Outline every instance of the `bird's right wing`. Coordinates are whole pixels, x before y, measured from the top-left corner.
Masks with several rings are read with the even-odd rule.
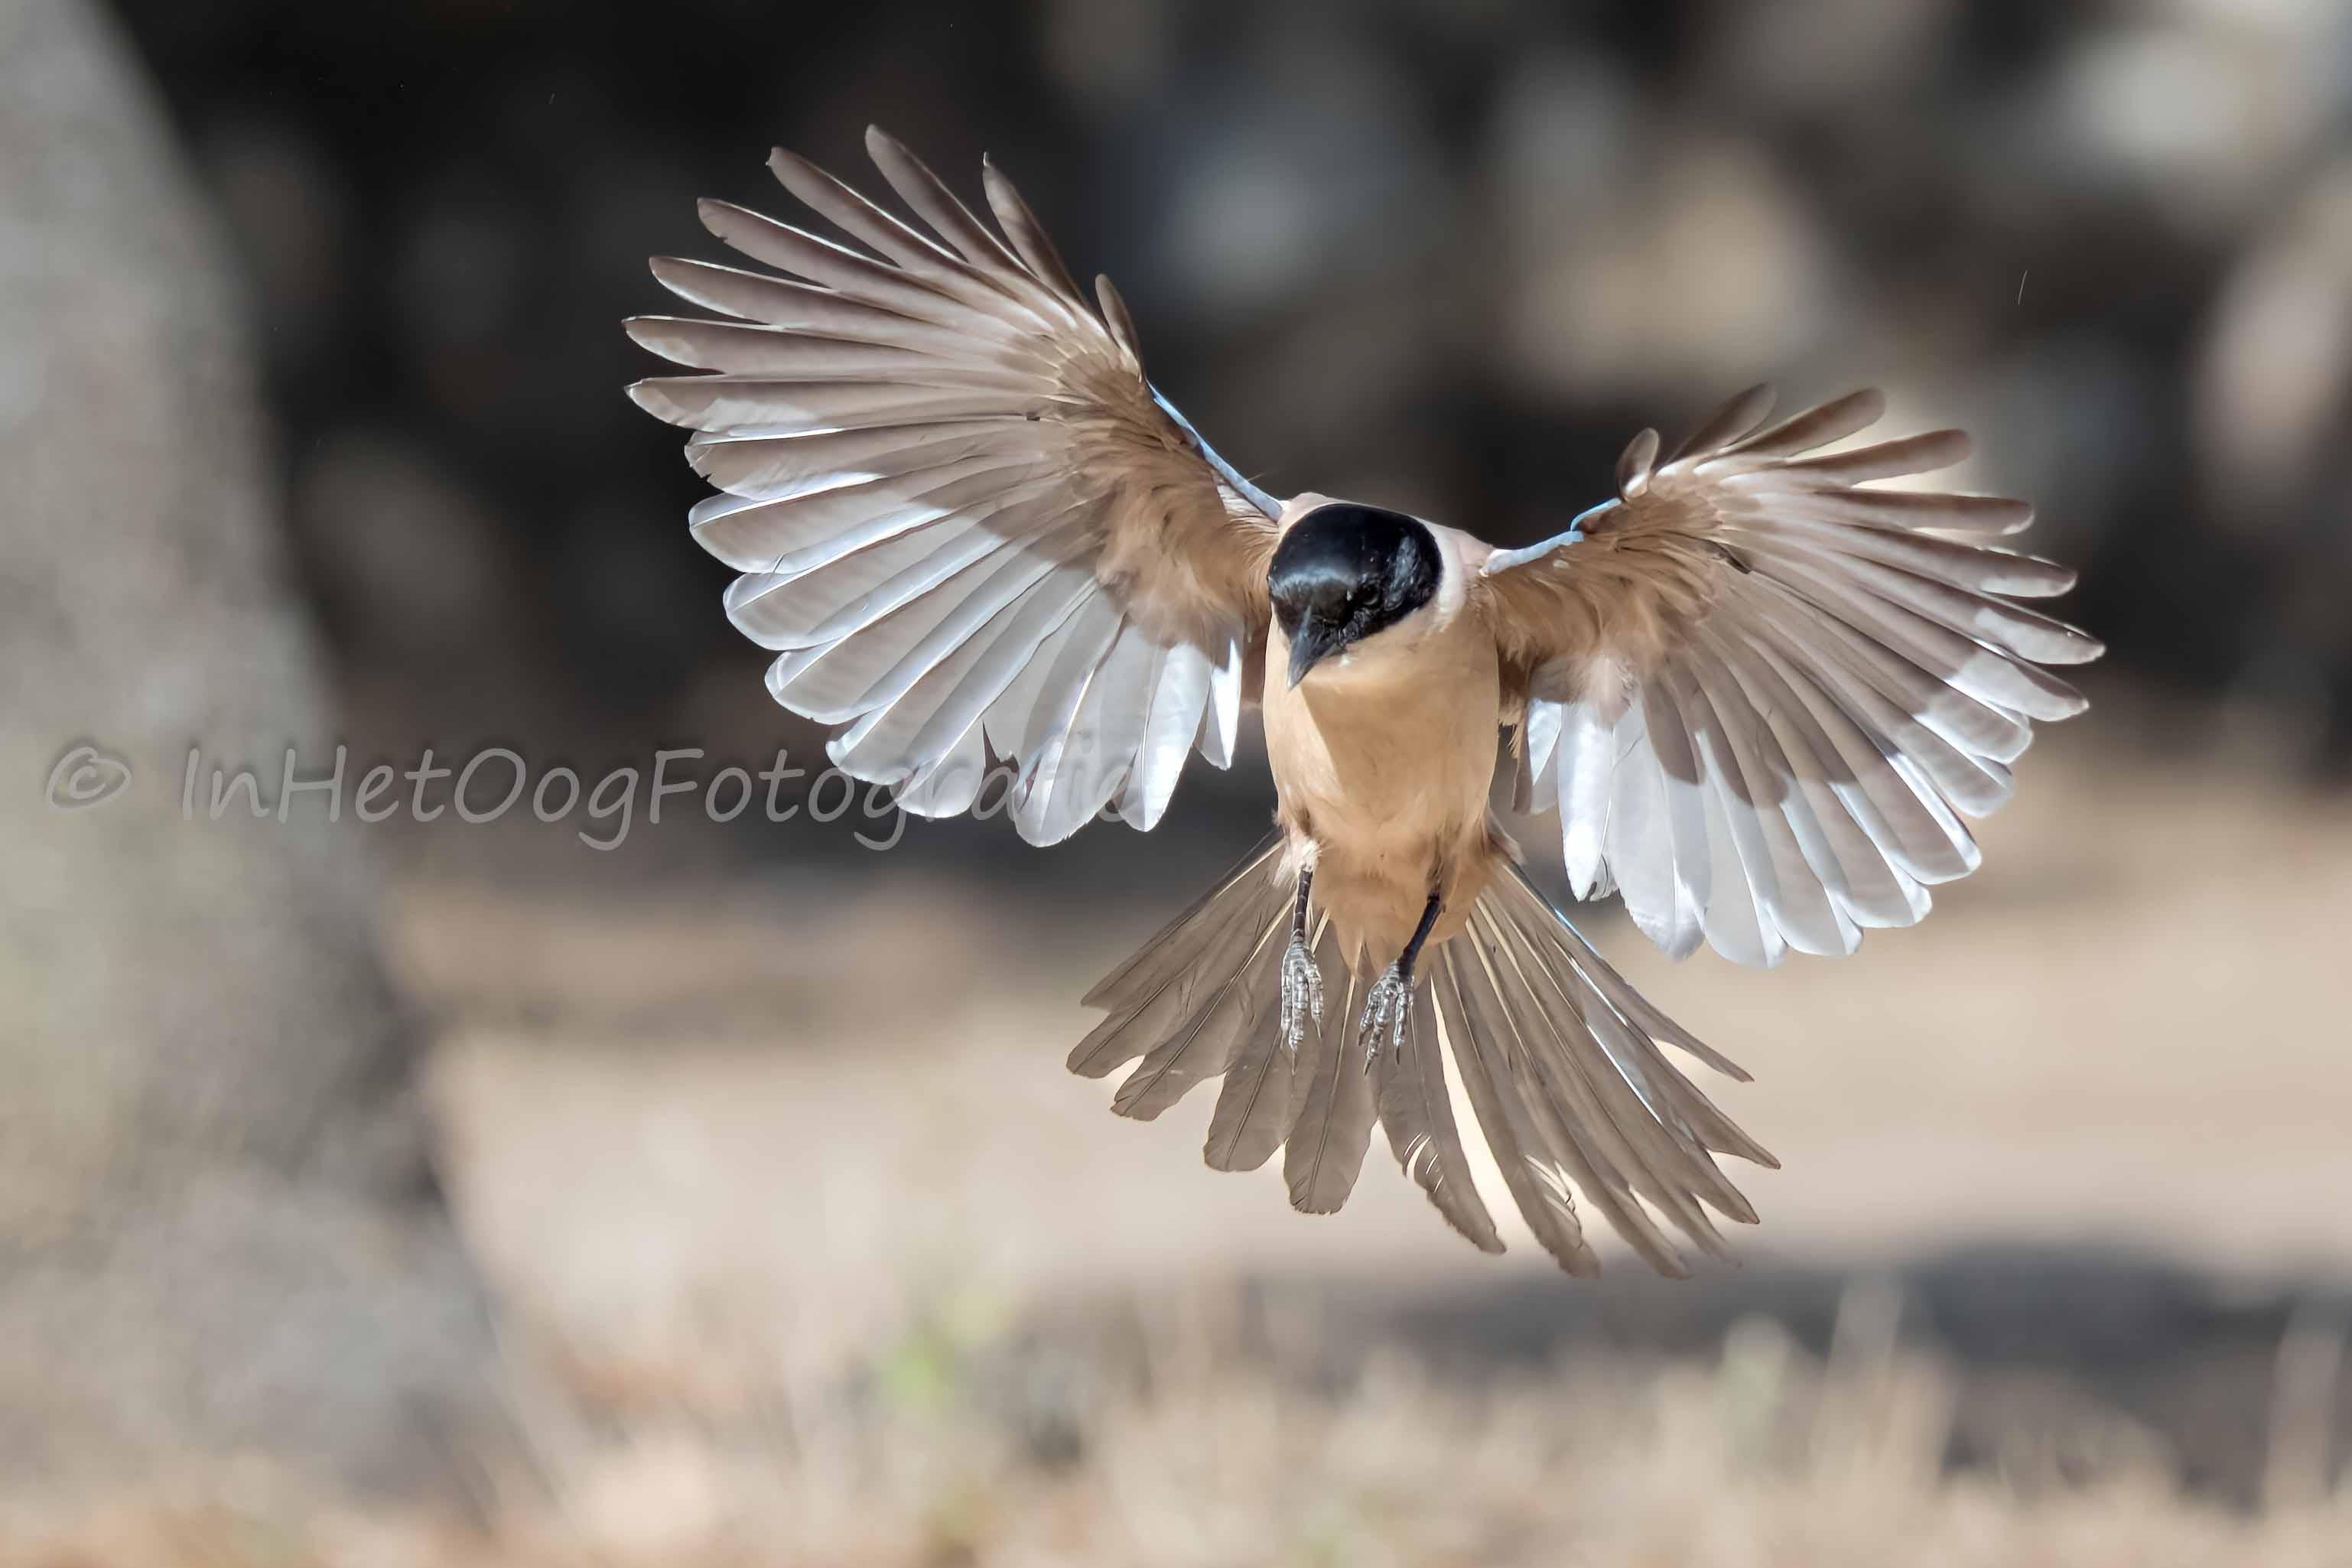
[[[1705,942],[1740,963],[1774,964],[1788,952],[1851,952],[1864,927],[1913,924],[1929,909],[1927,887],[1973,870],[1979,854],[1962,819],[2004,802],[2033,720],[2063,720],[2084,706],[2076,690],[2041,668],[2096,658],[2101,645],[2074,628],[2012,600],[2058,595],[2074,581],[2068,568],[1979,542],[2025,526],[2031,509],[2000,498],[1868,488],[1867,481],[1942,469],[1966,454],[1967,437],[1952,429],[1823,455],[1809,455],[1874,423],[1884,405],[1875,392],[1858,393],[1766,426],[1770,394],[1760,387],[1736,400],[1661,464],[1654,432],[1643,431],[1619,462],[1619,493],[1555,542],[1490,557],[1478,582],[1511,684],[1526,701],[1521,784],[1533,809],[1559,809],[1570,881],[1580,898],[1616,887],[1638,926],[1677,957]]]
[[[656,416],[695,431],[688,458],[719,490],[690,514],[696,540],[742,574],[727,594],[728,615],[752,639],[779,652],[767,683],[784,707],[844,729],[827,749],[852,775],[894,786],[901,805],[924,816],[954,816],[975,804],[991,751],[1015,765],[1009,803],[1022,836],[1039,845],[1065,838],[1109,803],[1139,829],[1157,824],[1191,749],[1229,764],[1248,665],[1269,618],[1265,579],[1280,506],[1220,460],[1145,379],[1132,321],[1106,279],[1096,314],[1013,185],[989,165],[984,188],[1004,237],[992,232],[901,145],[875,131],[867,147],[889,184],[939,237],[919,231],[793,154],[777,152],[771,167],[789,191],[875,255],[866,255],[737,206],[706,201],[703,220],[728,245],[794,278],[665,258],[652,266],[673,293],[733,320],[639,318],[627,324],[636,342],[674,362],[719,374],[641,380],[631,395]]]

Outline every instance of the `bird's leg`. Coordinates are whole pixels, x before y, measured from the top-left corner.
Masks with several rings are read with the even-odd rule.
[[[1319,974],[1307,943],[1307,921],[1313,870],[1310,865],[1299,873],[1290,941],[1282,959],[1280,973],[1280,1029],[1283,1047],[1295,1057],[1309,1016],[1319,1028],[1323,1014],[1323,999]]]
[[[1416,928],[1402,954],[1368,990],[1359,1028],[1359,1040],[1364,1053],[1363,1068],[1368,1071],[1381,1048],[1385,1033],[1387,1048],[1401,1055],[1418,957],[1442,909],[1438,893],[1431,893]]]

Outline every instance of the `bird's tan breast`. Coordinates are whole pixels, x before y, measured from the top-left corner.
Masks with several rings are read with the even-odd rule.
[[[1464,618],[1392,653],[1370,648],[1349,668],[1316,671],[1294,689],[1282,680],[1288,651],[1278,626],[1272,631],[1263,705],[1269,763],[1280,799],[1280,817],[1297,852],[1313,857],[1317,901],[1387,963],[1410,935],[1430,891],[1439,890],[1447,904],[1438,937],[1455,930],[1487,867],[1488,803],[1500,710],[1497,661],[1492,639],[1474,619]]]

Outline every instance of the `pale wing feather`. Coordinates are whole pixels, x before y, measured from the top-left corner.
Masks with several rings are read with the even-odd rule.
[[[1017,551],[999,551],[973,561],[944,578],[938,590],[899,604],[837,640],[814,645],[819,655],[778,693],[789,707],[827,723],[849,723],[896,700],[1002,608],[1060,566],[1082,560],[1091,544],[1090,532],[1081,519]]]
[[[940,762],[982,742],[981,718],[1043,646],[1097,588],[1089,574],[1066,566],[1039,581],[921,677],[898,701],[872,710],[835,738],[829,749],[843,767],[859,766],[869,773],[890,764],[856,759],[869,746],[883,760],[913,756],[935,759],[907,774],[908,787],[931,777]]]
[[[1054,843],[1074,832],[1119,792],[1143,734],[1151,695],[1165,648],[1130,620],[1120,624],[1114,642],[1087,678],[1067,723],[1040,758],[1015,815],[1033,843]]]
[[[1209,652],[1186,642],[1166,649],[1128,784],[1119,801],[1122,818],[1145,832],[1156,826],[1171,801],[1177,778],[1201,729],[1211,692],[1213,672]]]
[[[1204,757],[1219,769],[1230,766],[1238,737],[1243,694],[1246,634],[1230,633],[1221,650],[1213,646],[1209,650],[1212,660],[1209,691],[1196,742]]]

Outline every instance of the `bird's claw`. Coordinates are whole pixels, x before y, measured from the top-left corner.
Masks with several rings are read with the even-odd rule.
[[[1392,963],[1366,993],[1363,1013],[1359,1023],[1359,1042],[1363,1053],[1363,1070],[1369,1071],[1384,1045],[1391,1053],[1401,1057],[1408,1013],[1412,1004],[1412,980],[1401,963]]]
[[[1319,1029],[1323,1015],[1323,997],[1319,972],[1303,938],[1294,935],[1282,958],[1280,975],[1281,1009],[1280,1028],[1283,1047],[1295,1057],[1309,1016]]]

